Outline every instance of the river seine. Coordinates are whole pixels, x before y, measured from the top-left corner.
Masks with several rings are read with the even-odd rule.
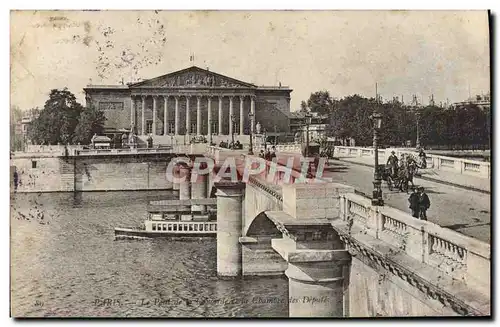
[[[270,278],[219,280],[216,275],[216,238],[185,241],[162,240],[126,241],[115,241],[113,227],[139,226],[145,219],[147,201],[152,200],[174,198],[174,192],[111,192],[20,194],[11,195],[11,312],[14,317],[288,317],[288,281],[284,278]]]

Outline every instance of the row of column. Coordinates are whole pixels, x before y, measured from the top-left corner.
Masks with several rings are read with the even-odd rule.
[[[180,125],[179,118],[179,97],[185,97],[186,101],[186,119],[185,123],[186,129],[186,134],[189,134],[191,124],[189,110],[190,112],[190,95],[152,95],[153,99],[153,114],[152,131],[154,136],[156,133],[157,98],[161,96],[164,98],[164,135],[167,135],[168,101],[169,97],[173,96],[175,100],[175,107],[174,130],[175,135],[180,135],[179,130]],[[239,113],[239,134],[244,135],[244,111],[243,107],[245,96],[239,96],[240,102]],[[197,129],[196,134],[201,136],[201,100],[203,96],[196,96],[197,100],[197,106],[196,125]],[[222,136],[222,122],[223,118],[222,107],[222,100],[224,96],[218,96],[218,134]],[[233,100],[234,96],[229,96],[229,135],[234,134],[232,117],[234,117]],[[146,99],[146,95],[141,96],[142,101],[141,124],[141,131],[142,135],[146,135],[145,115]],[[213,134],[212,127],[211,96],[204,96],[207,98],[208,110],[208,135]],[[250,110],[252,114],[251,128],[251,132],[254,133],[255,117],[255,96],[250,95],[251,105]],[[136,108],[133,95],[131,101],[131,125],[135,125]]]

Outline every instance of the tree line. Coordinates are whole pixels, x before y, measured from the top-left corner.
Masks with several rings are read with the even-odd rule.
[[[386,102],[372,98],[367,98],[357,95],[353,95],[338,99],[332,98],[328,91],[320,91],[311,94],[309,100],[301,102],[301,111],[309,110],[328,117],[327,124],[327,135],[341,139],[353,137],[357,145],[368,146],[373,143],[372,122],[370,116],[375,108],[383,115],[382,126],[379,135],[379,144],[387,146],[401,146],[410,140],[415,145],[417,134],[417,115],[419,120],[419,132],[420,144],[427,147],[437,146],[449,148],[490,148],[491,124],[490,109],[483,109],[473,104],[447,109],[431,105],[420,107],[416,109],[396,100]]]
[[[34,119],[28,133],[28,138],[35,144],[45,145],[52,144],[89,144],[94,133],[102,134],[104,130],[104,123],[106,119],[103,112],[93,107],[84,107],[76,101],[76,97],[66,88],[61,90],[55,89],[51,90],[49,97],[42,110],[40,110],[38,117]]]

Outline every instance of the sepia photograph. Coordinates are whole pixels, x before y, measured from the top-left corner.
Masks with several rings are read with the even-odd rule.
[[[10,116],[9,225],[10,287],[9,312],[11,318],[335,318],[349,318],[492,317],[491,296],[492,189],[491,40],[493,13],[485,10],[53,10],[10,10]]]

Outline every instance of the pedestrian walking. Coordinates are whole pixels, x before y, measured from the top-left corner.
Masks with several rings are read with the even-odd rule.
[[[270,161],[271,159],[271,154],[269,150],[270,149],[266,149],[265,155],[264,157],[266,161]]]
[[[427,218],[426,211],[429,209],[430,205],[430,200],[428,196],[425,192],[424,187],[420,187],[418,188],[419,196],[419,216],[421,220],[427,220]]]
[[[272,151],[270,155],[270,160],[272,161],[277,157],[274,145],[272,148]]]
[[[18,180],[18,176],[19,178],[18,173],[16,169],[13,174],[14,190],[15,193],[17,191],[19,179]]]
[[[419,219],[419,194],[416,187],[414,187],[412,188],[412,192],[410,195],[408,199],[409,205],[410,210],[411,208],[412,216],[415,218]]]

